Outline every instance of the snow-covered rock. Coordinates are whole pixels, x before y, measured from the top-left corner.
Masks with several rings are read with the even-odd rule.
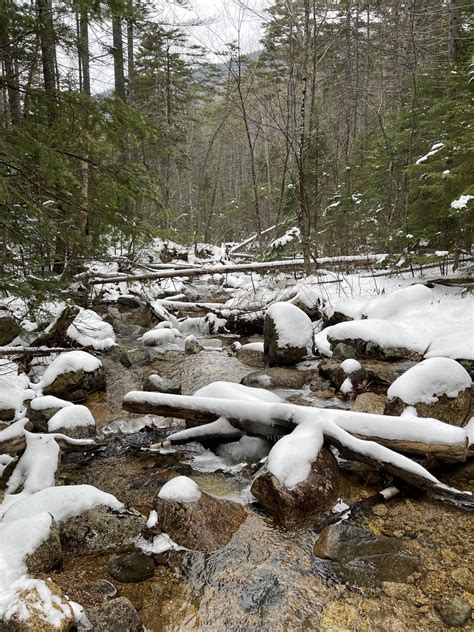
[[[204,348],[197,339],[194,335],[190,334],[185,338],[184,343],[184,349],[186,354],[197,354],[204,350]]]
[[[194,502],[198,501],[201,497],[201,492],[197,484],[191,479],[185,476],[178,476],[167,482],[161,489],[158,496],[162,499],[185,503]]]
[[[74,406],[73,403],[56,397],[51,395],[40,396],[30,401],[26,414],[26,415],[33,423],[35,432],[48,432],[48,422],[50,418],[63,408]]]
[[[44,395],[49,395],[75,402],[85,400],[89,394],[105,387],[105,373],[100,360],[87,352],[76,350],[61,354],[49,365],[36,388],[42,390]]]
[[[397,379],[390,387],[387,393],[388,399],[386,409],[387,414],[400,415],[407,406],[413,407],[419,417],[434,417],[452,425],[461,426],[465,424],[470,413],[471,403],[471,388],[472,382],[470,376],[461,364],[449,358],[429,358],[412,367]]]
[[[90,347],[96,350],[105,350],[115,345],[115,334],[112,325],[103,320],[95,311],[81,308],[77,316],[67,330],[66,334],[68,338],[76,342],[83,347]]]
[[[276,302],[266,312],[264,324],[264,351],[266,360],[269,366],[288,365],[293,365],[301,361],[304,356],[311,352],[313,344],[313,328],[310,318],[301,310],[293,304],[286,302]]]
[[[363,316],[372,319],[383,319],[392,318],[400,314],[421,309],[427,305],[434,301],[434,293],[427,287],[420,284],[416,284],[383,295],[370,301],[363,310]]]
[[[92,414],[86,406],[80,405],[76,405],[62,408],[49,419],[47,426],[49,432],[57,432],[73,438],[87,438],[95,436],[96,430],[95,420]]]
[[[164,328],[157,328],[146,332],[141,338],[144,345],[148,346],[166,348],[174,348],[176,344],[176,337],[174,329]]]
[[[223,443],[216,449],[216,454],[222,458],[227,462],[231,464],[250,463],[257,463],[267,456],[270,450],[272,445],[270,441],[262,437],[258,437],[243,435],[238,441],[227,443]]]
[[[143,390],[146,391],[163,393],[180,394],[182,389],[180,384],[175,381],[157,374],[150,374],[144,381],[143,386]]]
[[[22,495],[27,497],[29,495],[54,485],[57,473],[60,455],[60,450],[59,446],[52,436],[44,434],[38,434],[25,431],[26,447],[9,480],[6,489],[6,494],[14,494],[22,488]]]

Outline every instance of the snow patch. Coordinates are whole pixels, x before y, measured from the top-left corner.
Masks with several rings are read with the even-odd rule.
[[[54,414],[48,421],[48,432],[55,432],[62,428],[71,428],[91,426],[95,426],[95,421],[93,415],[87,407],[82,405],[75,405],[72,407],[66,406]]]
[[[179,476],[170,480],[163,486],[158,494],[159,498],[167,500],[186,503],[198,501],[201,496],[201,492],[197,484],[191,479],[185,476]]]

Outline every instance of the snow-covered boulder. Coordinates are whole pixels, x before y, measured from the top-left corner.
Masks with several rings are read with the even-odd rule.
[[[89,394],[104,388],[106,384],[105,373],[101,361],[87,352],[77,350],[61,354],[49,365],[36,388],[42,389],[44,395],[50,395],[74,402],[84,401]]]
[[[167,328],[157,328],[146,332],[142,337],[142,341],[145,346],[156,347],[169,348],[169,347],[173,348],[176,344],[176,330]]]
[[[167,534],[179,545],[205,552],[211,552],[223,547],[230,539],[244,521],[247,515],[245,509],[240,505],[231,501],[216,498],[200,490],[196,483],[189,478],[180,476],[165,484],[155,499],[155,509],[157,513],[158,523]]]
[[[293,304],[286,302],[276,302],[266,312],[264,324],[264,350],[266,361],[269,366],[292,365],[297,363],[312,350],[313,342],[313,328],[310,318],[301,310]]]
[[[30,401],[26,414],[28,418],[33,424],[34,430],[38,432],[48,432],[48,422],[50,418],[63,408],[74,406],[72,402],[55,397],[51,395],[37,397]]]
[[[157,374],[152,374],[147,376],[143,384],[143,390],[146,391],[163,393],[174,394],[181,394],[181,385],[177,382],[168,378],[164,377]]]
[[[190,334],[186,338],[184,342],[184,349],[186,354],[190,355],[199,353],[204,350],[204,348],[197,339],[194,335]]]
[[[392,415],[400,415],[406,407],[413,407],[419,417],[432,417],[456,426],[463,426],[469,418],[471,406],[471,388],[472,382],[470,376],[461,364],[449,358],[429,358],[412,367],[397,379],[390,387],[387,393],[388,399],[384,413]]]
[[[363,310],[363,317],[371,319],[390,319],[398,316],[402,316],[409,312],[420,310],[434,301],[434,295],[432,290],[425,286],[420,284],[416,284],[411,286],[387,293],[369,301],[367,305]]]
[[[96,433],[96,425],[94,417],[87,407],[82,405],[75,405],[62,408],[51,417],[47,423],[47,428],[48,432],[61,433],[67,436],[78,439],[94,437]]]
[[[68,338],[76,342],[83,347],[89,347],[98,350],[105,350],[115,345],[115,334],[112,325],[104,320],[93,310],[81,308],[77,316],[67,330],[66,334]]]
[[[309,473],[301,480],[296,471],[296,484],[292,479],[295,473],[286,471],[284,460],[280,456],[275,449],[281,439],[270,454],[268,466],[264,472],[256,477],[251,487],[251,492],[276,522],[287,527],[299,526],[315,519],[330,510],[339,496],[340,480],[340,475],[336,460],[328,448],[322,447],[316,459],[310,464]]]
[[[0,384],[0,421],[11,421],[17,417],[24,408],[27,401],[31,399],[34,395],[33,391]]]
[[[263,368],[265,365],[264,350],[264,346],[263,342],[255,342],[242,345],[236,350],[235,357],[245,364],[257,368]]]

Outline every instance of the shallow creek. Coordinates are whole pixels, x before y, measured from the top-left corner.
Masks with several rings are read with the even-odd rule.
[[[108,576],[107,565],[114,555],[77,557],[65,560],[63,568],[51,574],[54,581],[64,588],[70,598],[86,606],[98,604],[108,597],[103,594],[101,580],[112,581],[120,594],[129,598],[137,609],[146,628],[152,632],[191,630],[246,632],[303,630],[408,632],[414,629],[436,631],[446,629],[433,607],[443,595],[460,595],[473,605],[473,596],[466,585],[461,585],[456,569],[472,567],[471,527],[470,516],[428,499],[402,496],[391,503],[377,506],[349,522],[376,534],[398,538],[419,563],[419,571],[391,587],[354,581],[354,574],[336,575],[330,565],[314,557],[312,550],[318,535],[311,527],[294,531],[279,530],[255,505],[247,505],[248,517],[228,544],[212,555],[189,551],[169,552],[155,557],[157,564],[154,578],[138,583],[119,583]],[[172,477],[183,474],[194,479],[204,491],[243,502],[257,466],[229,467],[196,443],[151,453],[148,446],[165,438],[172,424],[182,427],[182,422],[148,417],[147,422],[155,425],[128,434],[103,436],[103,446],[96,453],[65,455],[61,472],[61,483],[90,483],[110,493],[147,515],[161,486]],[[124,368],[113,354],[104,360],[108,380],[107,391],[93,395],[86,403],[102,428],[113,422],[134,425],[142,418],[121,411],[122,398],[128,390],[141,389],[144,377],[154,371],[178,380],[186,395],[213,381],[223,379],[236,382],[255,369],[219,350],[206,350],[197,355],[185,356],[180,352],[167,352],[143,368]],[[373,494],[384,486],[383,478],[363,467],[345,469],[343,476],[343,500],[349,504]],[[139,347],[137,339],[150,323],[140,319],[138,313],[122,311],[119,326],[114,322],[121,350]],[[468,489],[473,482],[469,466],[450,473],[450,481]],[[313,405],[349,406],[335,397],[330,400],[312,397],[307,391],[302,394]],[[233,340],[224,338],[220,340],[225,347]]]

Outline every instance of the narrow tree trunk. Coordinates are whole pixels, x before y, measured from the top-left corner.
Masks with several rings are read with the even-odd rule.
[[[48,118],[51,125],[56,117],[56,89],[57,85],[56,72],[55,33],[54,29],[52,4],[51,0],[37,0],[37,7],[40,31],[40,42],[44,87],[47,100],[47,104]]]
[[[115,95],[123,101],[125,102],[126,98],[124,66],[123,41],[122,32],[122,20],[120,16],[113,15],[112,20],[113,42],[114,74],[114,79]]]
[[[0,13],[3,17],[0,18],[0,60],[3,66],[4,83],[6,83],[6,89],[8,96],[8,111],[10,120],[14,125],[20,121],[21,115],[20,95],[18,87],[18,83],[15,71],[14,54],[14,49],[10,40],[9,29],[10,20],[8,12],[11,5],[8,0],[0,0]]]

